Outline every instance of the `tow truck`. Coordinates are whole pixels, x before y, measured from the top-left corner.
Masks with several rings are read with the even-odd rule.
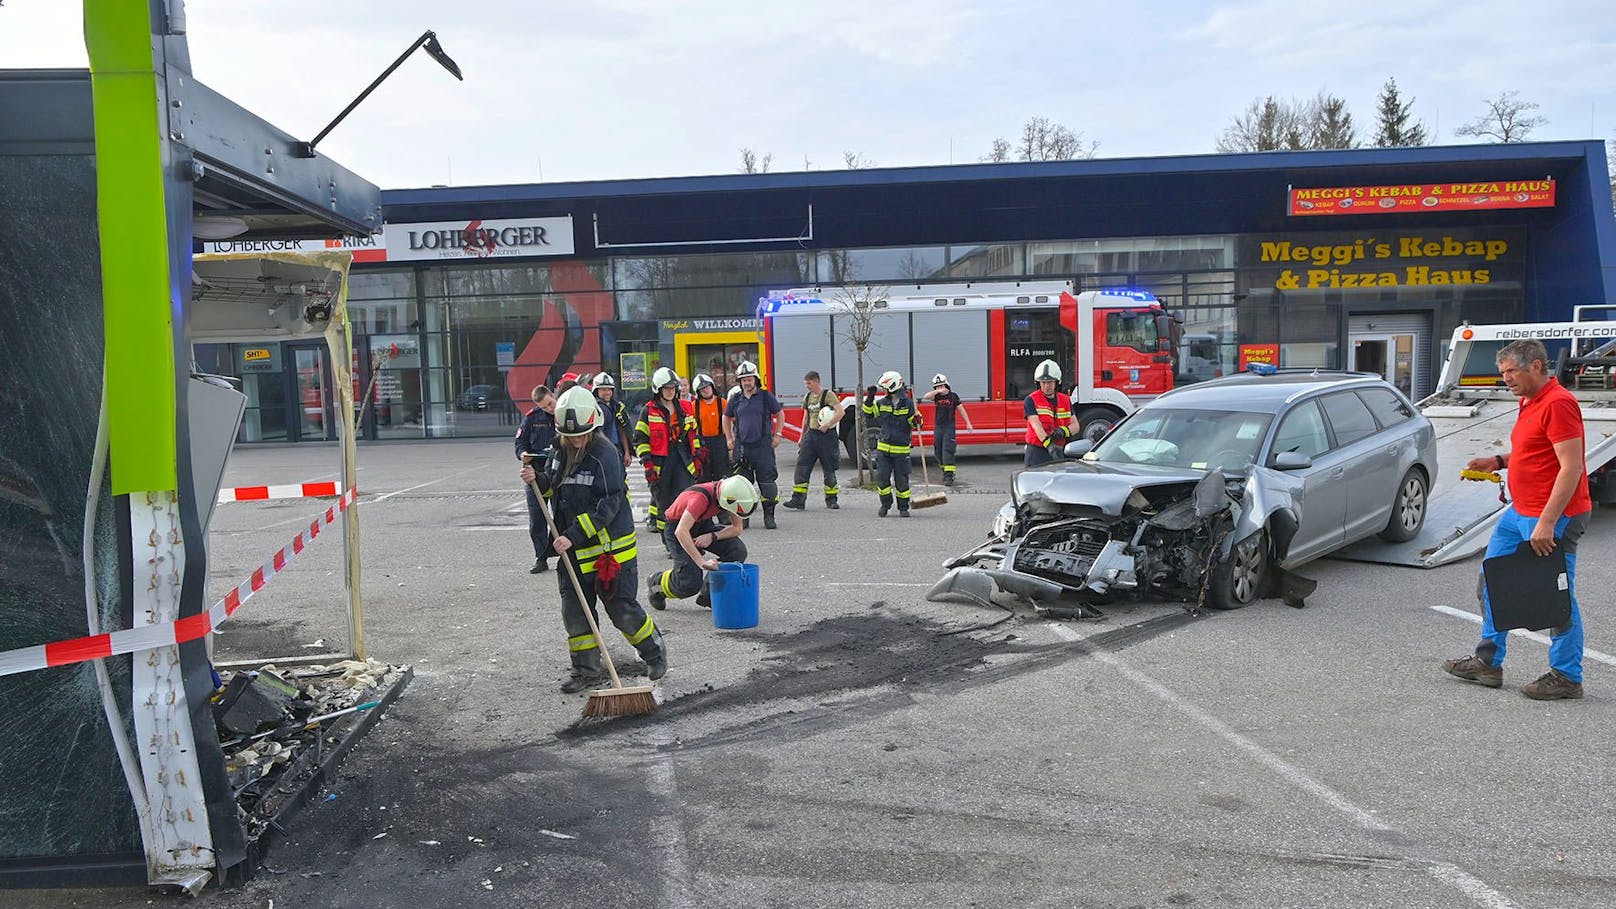
[[[1554,360],[1549,369],[1579,401],[1585,428],[1585,459],[1594,501],[1603,504],[1616,503],[1616,478],[1607,474],[1616,458],[1616,321],[1585,317],[1594,312],[1616,309],[1614,304],[1575,306],[1571,322],[1463,325],[1455,329],[1436,391],[1417,405],[1437,430],[1438,477],[1433,478],[1424,529],[1409,542],[1394,544],[1372,539],[1341,550],[1337,557],[1372,562],[1429,568],[1460,561],[1483,551],[1506,504],[1504,484],[1460,478],[1469,459],[1505,452],[1520,402],[1503,384],[1496,365],[1496,353],[1515,339],[1543,340]]]

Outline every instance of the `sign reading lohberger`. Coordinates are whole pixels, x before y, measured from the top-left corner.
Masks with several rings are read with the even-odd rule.
[[[1536,180],[1342,187],[1293,188],[1289,190],[1289,216],[1353,215],[1419,212],[1443,212],[1551,207],[1555,205],[1555,181],[1551,179]]]
[[[388,224],[383,228],[388,261],[499,258],[503,257],[568,256],[574,253],[572,217],[566,216],[551,218],[490,220]]]

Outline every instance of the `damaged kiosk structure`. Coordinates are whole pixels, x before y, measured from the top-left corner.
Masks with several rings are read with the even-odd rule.
[[[348,345],[341,298],[347,261],[223,262],[193,268],[193,236],[314,239],[373,233],[382,223],[378,189],[192,78],[180,0],[86,0],[84,20],[91,70],[0,72],[0,222],[19,227],[0,236],[0,312],[7,318],[7,354],[0,363],[0,659],[1,714],[7,718],[0,753],[0,885],[151,883],[192,890],[250,866],[247,841],[209,705],[214,683],[204,638],[208,626],[206,523],[243,408],[239,391],[191,374],[190,344],[198,337],[320,337]],[[106,633],[149,633],[152,642],[136,652],[107,656]],[[352,490],[352,405],[344,401],[345,489]],[[358,602],[357,550],[349,545],[349,609]],[[350,544],[356,542],[357,514],[351,508],[341,519]],[[351,651],[364,655],[355,610]]]

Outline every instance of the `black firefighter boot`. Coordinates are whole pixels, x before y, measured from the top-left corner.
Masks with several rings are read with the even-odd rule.
[[[830,510],[839,510],[838,497],[835,495],[827,495],[825,499],[825,507]]]
[[[777,529],[777,525],[775,519],[775,511],[776,505],[773,503],[767,503],[763,505],[764,517],[764,525],[765,529]]]
[[[790,499],[783,503],[785,508],[796,510],[805,510],[806,502],[806,494],[801,492],[794,491]]]

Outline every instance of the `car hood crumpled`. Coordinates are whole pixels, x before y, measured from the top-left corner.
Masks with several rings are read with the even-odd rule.
[[[1193,485],[1206,474],[1201,470],[1140,466],[1128,466],[1086,461],[1076,461],[1021,471],[1014,478],[1015,496],[1018,501],[1041,498],[1060,505],[1091,506],[1108,515],[1121,515],[1132,493],[1156,487]]]

